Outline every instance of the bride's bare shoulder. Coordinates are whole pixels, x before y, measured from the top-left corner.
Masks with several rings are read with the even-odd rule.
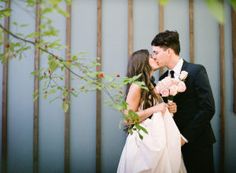
[[[141,89],[140,86],[134,83],[132,83],[129,89],[128,95],[138,94],[141,93]]]
[[[133,83],[132,85],[131,83],[131,85],[128,92],[127,99],[130,100],[131,98],[131,100],[135,99],[139,99],[141,94],[141,89],[139,85],[138,87],[138,85]]]
[[[134,90],[141,91],[141,90],[140,86],[134,83],[132,83],[129,90]]]

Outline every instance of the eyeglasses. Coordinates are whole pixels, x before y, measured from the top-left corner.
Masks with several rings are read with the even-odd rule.
[[[153,54],[149,54],[149,58],[154,59],[155,61],[155,56],[154,58]]]
[[[166,48],[162,49],[158,51],[153,50],[152,52],[152,56],[157,55],[162,52],[164,52],[169,48],[164,49]]]
[[[154,51],[152,53],[152,57],[154,55],[158,55],[158,52]]]

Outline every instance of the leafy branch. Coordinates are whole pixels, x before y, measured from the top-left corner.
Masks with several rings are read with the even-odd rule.
[[[135,83],[144,89],[147,89],[144,83],[138,81],[140,75],[132,78],[122,77],[118,74],[112,75],[108,75],[101,71],[96,71],[96,67],[99,66],[98,59],[92,61],[85,58],[83,58],[83,52],[76,55],[71,55],[71,59],[66,59],[54,53],[53,50],[67,47],[59,43],[59,40],[51,42],[47,42],[43,40],[43,37],[47,38],[50,37],[58,37],[58,32],[52,25],[52,21],[44,16],[45,14],[49,14],[55,10],[59,13],[66,17],[68,14],[59,7],[59,3],[63,0],[50,0],[48,1],[41,1],[40,5],[42,6],[42,18],[44,21],[40,26],[40,32],[32,32],[25,36],[23,33],[16,33],[6,28],[0,23],[0,31],[2,31],[0,35],[0,46],[4,46],[6,51],[0,54],[0,59],[2,63],[9,61],[12,57],[16,58],[18,57],[22,58],[24,57],[23,53],[32,48],[39,49],[41,53],[45,54],[47,57],[47,63],[48,67],[42,67],[37,71],[33,71],[32,74],[36,76],[43,82],[42,93],[44,99],[50,99],[50,103],[58,99],[62,100],[62,106],[65,112],[67,111],[70,105],[69,95],[76,97],[80,94],[79,93],[99,90],[104,92],[108,99],[107,104],[123,114],[124,121],[129,121],[131,125],[127,125],[128,132],[132,134],[135,130],[142,139],[141,131],[147,133],[146,129],[141,126],[140,123],[139,116],[131,110],[127,111],[128,107],[124,99],[124,87],[128,84]],[[72,75],[72,79],[78,79],[79,81],[76,87],[66,88],[63,82],[65,77],[64,73],[67,69]],[[0,5],[0,19],[11,15],[12,9],[4,8]],[[37,4],[35,0],[26,0],[25,2],[28,6],[33,7]],[[6,44],[3,40],[3,33],[11,36],[9,42]],[[37,91],[33,94],[34,100],[38,99],[40,91]],[[15,22],[13,22],[17,26],[24,27],[28,25],[19,25]],[[66,0],[66,4],[71,2]]]

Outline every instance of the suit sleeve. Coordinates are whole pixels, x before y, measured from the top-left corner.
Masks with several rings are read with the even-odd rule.
[[[211,88],[206,70],[203,66],[199,66],[201,67],[194,79],[194,89],[196,93],[197,105],[197,110],[192,121],[189,123],[187,127],[183,129],[182,133],[185,138],[190,142],[193,141],[200,136],[209,125],[212,118],[215,112],[215,105],[213,96]]]

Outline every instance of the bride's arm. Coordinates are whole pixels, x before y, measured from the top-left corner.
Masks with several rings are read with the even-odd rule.
[[[166,104],[164,103],[158,104],[154,106],[143,110],[139,110],[140,103],[141,97],[141,89],[138,85],[134,84],[132,84],[129,89],[129,90],[126,101],[128,105],[128,110],[131,110],[137,113],[140,119],[140,123],[141,122],[153,114],[153,113],[161,111],[162,112],[164,112],[166,109]]]

